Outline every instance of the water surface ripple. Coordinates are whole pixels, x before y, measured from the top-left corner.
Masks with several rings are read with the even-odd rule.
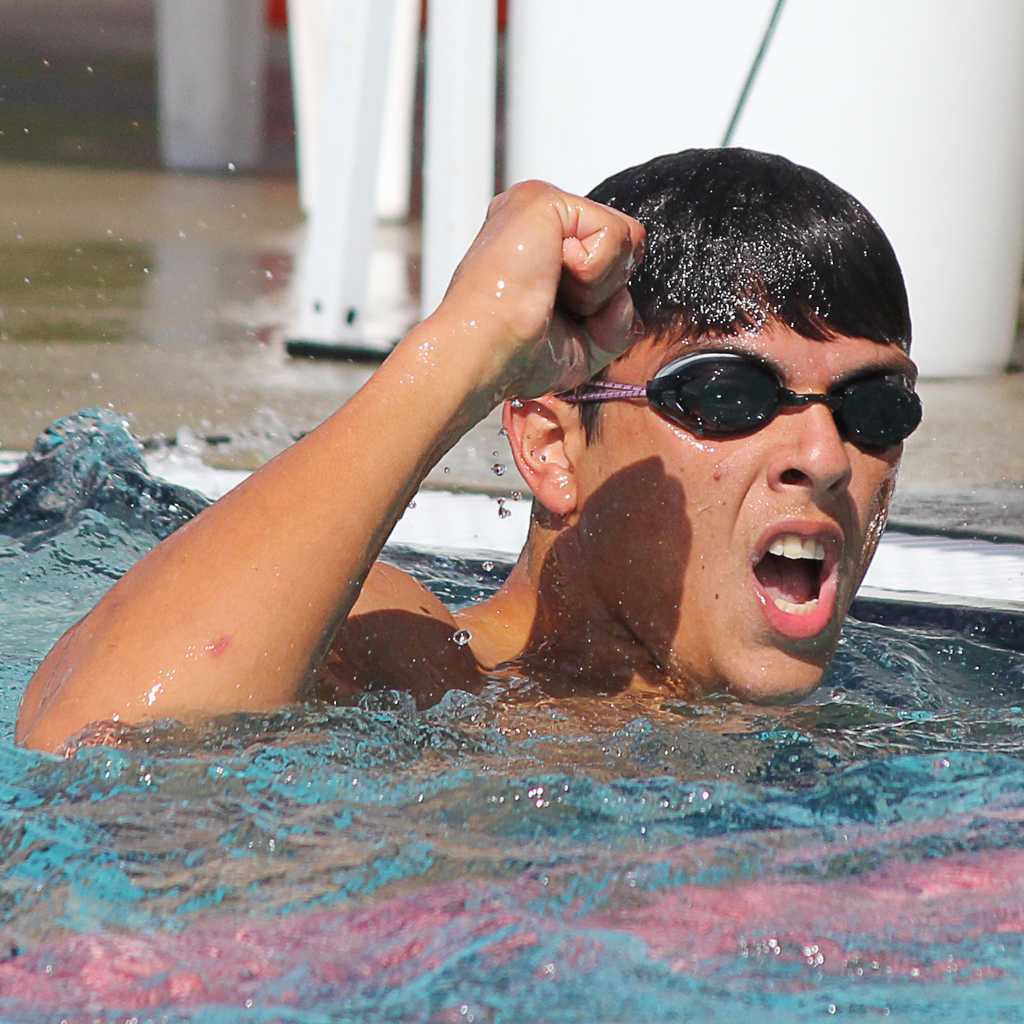
[[[695,706],[673,701],[546,697],[529,684],[488,686],[480,695],[452,691],[435,707],[418,711],[408,694],[382,688],[350,707],[300,706],[274,714],[226,716],[197,729],[166,721],[144,728],[107,727],[106,745],[82,747],[66,760],[20,750],[10,742],[19,694],[48,646],[142,553],[204,506],[200,496],[148,477],[136,446],[113,414],[92,410],[53,425],[20,471],[0,483],[0,588],[4,643],[0,658],[0,1019],[13,1022],[66,1020],[241,1021],[731,1021],[755,1011],[773,1020],[892,1016],[900,1020],[1021,1019],[1024,921],[1024,659],[977,639],[848,622],[837,661],[819,692],[795,709],[755,709],[722,698]],[[386,553],[455,605],[487,592],[500,576],[480,559],[395,549]]]

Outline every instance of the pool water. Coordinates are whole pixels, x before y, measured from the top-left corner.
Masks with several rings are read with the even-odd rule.
[[[934,1021],[1024,1018],[1024,657],[974,638],[848,622],[835,664],[816,695],[793,709],[753,709],[723,698],[696,705],[661,699],[547,698],[525,679],[472,694],[452,690],[436,707],[418,711],[407,694],[382,688],[349,707],[308,706],[268,715],[234,715],[193,731],[172,722],[108,730],[108,742],[59,759],[13,746],[13,719],[25,684],[54,639],[147,549],[205,505],[205,498],[148,476],[137,446],[113,414],[91,410],[51,426],[22,470],[0,482],[0,850],[0,1020],[16,1022],[67,1020],[210,1021],[730,1021],[754,1012],[774,1021],[837,1017]],[[484,557],[392,548],[385,552],[454,605],[491,592],[509,566]]]

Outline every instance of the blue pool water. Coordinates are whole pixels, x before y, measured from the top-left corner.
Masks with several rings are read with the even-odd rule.
[[[109,733],[110,745],[83,748],[67,760],[19,750],[10,742],[19,695],[49,645],[142,553],[206,504],[197,494],[151,479],[130,436],[110,413],[85,413],[50,427],[29,463],[0,485],[0,1020],[18,1022],[65,1020],[242,1021],[733,1021],[753,1012],[773,1021],[844,1017],[939,1021],[1024,1019],[1024,658],[975,639],[849,622],[835,665],[817,695],[794,709],[751,709],[722,698],[695,707],[668,700],[545,699],[527,681],[475,695],[454,691],[433,708],[418,712],[406,694],[382,688],[351,707],[310,706],[261,716],[229,716],[195,732],[172,722]],[[455,605],[492,590],[507,566],[396,548],[386,553]]]

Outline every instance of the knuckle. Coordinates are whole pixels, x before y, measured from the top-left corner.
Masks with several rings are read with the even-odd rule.
[[[511,185],[506,189],[492,198],[487,209],[487,218],[494,217],[509,207],[520,210],[542,203],[550,203],[559,193],[554,187],[547,183],[539,180],[526,180]]]
[[[509,197],[519,202],[530,203],[543,201],[550,202],[552,198],[561,194],[554,186],[547,182],[539,179],[528,179],[511,185],[506,193]]]
[[[541,179],[527,179],[514,185],[513,188],[521,194],[530,197],[557,192],[553,185]]]

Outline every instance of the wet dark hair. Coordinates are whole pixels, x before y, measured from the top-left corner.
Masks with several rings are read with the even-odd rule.
[[[903,277],[890,242],[869,212],[855,198],[819,173],[775,155],[740,148],[693,149],[662,156],[612,175],[591,192],[588,197],[636,217],[647,229],[646,255],[628,285],[646,331],[674,340],[733,335],[740,331],[756,331],[771,321],[783,323],[804,337],[823,341],[846,335],[894,344],[908,352],[911,339],[911,322]],[[596,435],[599,402],[580,406],[588,439]]]

